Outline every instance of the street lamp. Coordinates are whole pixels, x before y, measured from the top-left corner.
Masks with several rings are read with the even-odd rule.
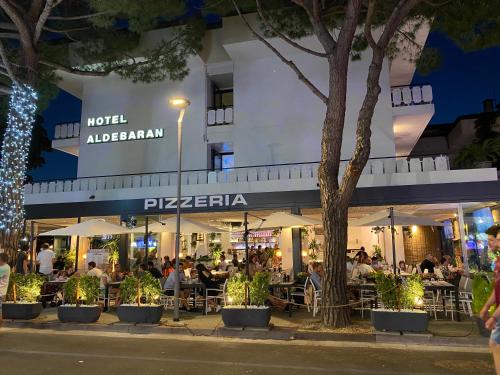
[[[182,123],[186,109],[190,104],[189,100],[182,98],[173,98],[168,101],[173,108],[179,109],[178,126],[177,162],[178,167],[177,170],[177,178],[176,223],[175,263],[174,278],[175,283],[174,290],[174,310],[173,321],[179,321],[179,303],[180,281],[179,268],[180,238],[180,211],[181,189],[181,177],[182,155]]]

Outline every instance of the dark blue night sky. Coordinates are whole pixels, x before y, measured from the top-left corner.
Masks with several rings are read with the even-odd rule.
[[[434,100],[436,113],[432,119],[431,124],[451,122],[461,115],[480,112],[482,108],[482,100],[486,98],[500,99],[500,46],[476,52],[464,53],[451,41],[445,36],[436,32],[429,34],[427,45],[441,50],[443,57],[442,66],[430,75],[422,76],[417,73],[413,80],[413,84],[430,83],[433,88]],[[54,128],[57,123],[79,121],[81,114],[81,101],[66,92],[61,91],[57,98],[53,101],[48,109],[44,111],[45,127],[52,140],[54,133]],[[44,154],[46,165],[31,172],[34,180],[65,179],[76,177],[77,163],[77,158],[56,150]]]

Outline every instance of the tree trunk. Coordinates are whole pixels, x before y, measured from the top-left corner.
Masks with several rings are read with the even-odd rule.
[[[339,199],[331,199],[323,203],[323,220],[325,239],[324,252],[324,262],[325,274],[322,285],[322,324],[339,328],[348,326],[350,323],[350,309],[347,305],[348,301],[347,295],[346,274],[347,225],[347,217],[348,207]],[[331,196],[331,193],[336,194],[335,192],[329,192]]]
[[[327,110],[323,130],[321,162],[318,175],[322,209],[323,213],[324,241],[324,265],[325,275],[322,282],[322,323],[328,326],[339,327],[347,327],[350,323],[349,310],[348,306],[338,307],[347,304],[346,266],[347,234],[347,219],[349,200],[345,200],[339,188],[338,179],[342,138],[335,135],[343,126],[345,110]]]
[[[2,147],[2,158],[0,164],[0,227],[1,239],[0,246],[12,256],[16,254],[18,240],[22,232],[24,220],[24,182],[26,173],[28,153],[32,136],[32,128],[34,123],[37,106],[37,93],[28,85],[21,84],[14,86],[10,98],[7,124]]]

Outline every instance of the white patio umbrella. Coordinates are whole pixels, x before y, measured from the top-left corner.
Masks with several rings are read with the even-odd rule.
[[[383,210],[353,221],[348,225],[357,226],[391,226],[392,255],[393,259],[393,270],[396,274],[396,255],[395,240],[393,226],[397,225],[406,226],[414,225],[427,226],[443,226],[443,224],[426,217],[421,217],[397,211],[391,208],[389,209]]]
[[[108,222],[102,219],[93,219],[79,223],[63,228],[53,230],[39,234],[38,236],[74,236],[89,237],[105,235],[121,234],[130,233],[131,231],[130,229]]]
[[[250,223],[249,222],[248,229],[266,228],[289,227],[296,227],[309,226],[320,225],[322,224],[321,220],[314,219],[303,216],[281,211],[273,213],[268,216],[263,218],[265,220],[257,220]]]
[[[394,225],[408,226],[412,225],[429,226],[443,226],[443,224],[426,217],[417,216],[409,214],[394,210]],[[349,223],[349,225],[354,226],[390,226],[391,222],[390,213],[388,209],[377,212],[373,214],[362,217]]]
[[[227,230],[211,226],[197,221],[187,219],[181,217],[180,224],[180,233],[216,233],[227,232]],[[165,232],[172,233],[176,233],[176,217],[172,217],[160,222],[155,222],[148,225],[148,231],[155,233]],[[131,230],[135,233],[145,233],[145,225]]]

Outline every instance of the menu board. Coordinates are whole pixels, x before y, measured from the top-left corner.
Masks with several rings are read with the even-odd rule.
[[[109,262],[109,250],[107,249],[89,249],[87,253],[87,263],[92,261],[96,263],[97,267],[101,269],[104,269]]]

